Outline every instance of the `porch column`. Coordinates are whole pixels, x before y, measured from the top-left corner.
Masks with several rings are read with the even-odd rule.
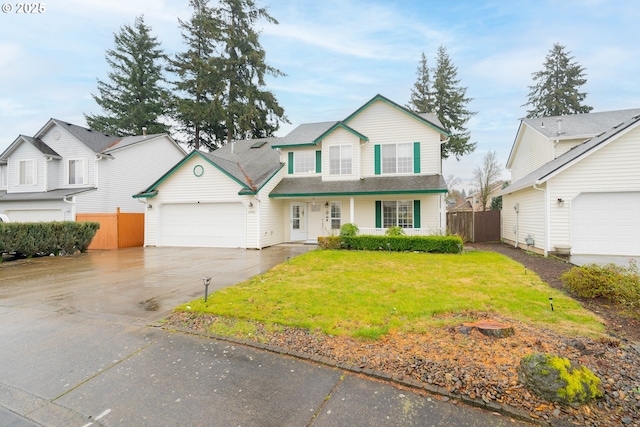
[[[350,223],[354,224],[354,198],[352,197],[350,197]]]

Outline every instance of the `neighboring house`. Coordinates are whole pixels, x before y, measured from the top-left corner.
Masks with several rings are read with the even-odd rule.
[[[550,117],[522,120],[507,165],[512,175],[512,184],[503,190],[502,237],[505,241],[543,253],[570,250],[572,254],[617,255],[639,256],[640,252],[640,174],[638,167],[640,160],[640,109],[624,110],[557,117]]]
[[[282,138],[236,141],[210,153],[193,151],[148,188],[133,197],[147,200],[145,246],[195,246],[260,248],[285,242],[316,242],[318,236],[337,235],[342,224],[355,222],[363,233],[383,234],[387,227],[400,226],[409,234],[428,234],[444,232],[446,223],[446,184],[442,176],[440,145],[449,135],[434,115],[418,115],[378,94],[343,121],[302,124]]]
[[[64,221],[76,221],[76,214],[97,213],[115,213],[118,208],[123,212],[144,212],[145,205],[132,199],[131,194],[150,183],[185,155],[185,151],[167,134],[145,135],[122,138],[108,135],[59,120],[51,119],[33,137],[21,135],[0,155],[0,213],[5,214],[14,222]]]
[[[482,202],[479,191],[474,192],[465,198],[465,203],[454,208],[456,210],[472,210],[476,212],[486,210],[490,210],[492,199],[498,196],[501,192],[503,185],[503,181],[498,181],[490,185],[489,194],[486,205],[485,209],[483,209]]]

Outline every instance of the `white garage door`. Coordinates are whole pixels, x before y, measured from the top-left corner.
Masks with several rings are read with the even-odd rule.
[[[160,206],[158,216],[158,240],[160,246],[218,247],[235,248],[246,248],[246,231],[245,208],[241,203],[200,203],[198,204],[165,204]]]
[[[2,213],[7,215],[12,222],[39,222],[62,221],[65,219],[61,209],[37,209],[35,210],[7,210]]]
[[[571,239],[572,253],[579,254],[626,255],[640,256],[640,192],[618,192],[616,193],[589,193],[581,194],[572,201],[571,222]]]

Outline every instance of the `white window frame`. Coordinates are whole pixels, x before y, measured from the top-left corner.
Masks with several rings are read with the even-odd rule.
[[[415,220],[414,215],[413,200],[402,200],[398,201],[382,201],[382,224],[384,229],[397,226],[403,228],[414,228]]]
[[[353,149],[351,144],[344,144],[342,145],[337,145],[329,147],[329,175],[351,175],[353,172]]]
[[[342,203],[338,201],[339,202],[330,202],[330,224],[332,230],[340,230],[342,223]]]
[[[34,159],[26,159],[18,161],[17,174],[17,184],[20,186],[31,186],[36,185],[36,163]],[[32,171],[29,171],[27,165],[30,165]],[[27,172],[31,172],[30,174]],[[30,177],[27,175],[31,175]]]
[[[294,154],[294,174],[301,174],[316,173],[316,151],[295,151]]]
[[[381,157],[381,174],[410,174],[414,172],[414,158],[413,143],[400,143],[396,144],[383,144],[380,151]],[[405,154],[402,156],[399,154]]]
[[[8,185],[8,166],[6,165],[0,165],[0,189],[6,189]]]
[[[68,185],[85,185],[87,182],[87,176],[88,172],[87,167],[87,163],[86,159],[80,158],[75,158],[73,159],[68,159],[66,163],[67,165],[67,172],[66,181]],[[73,171],[75,176],[79,171],[81,174],[79,183],[76,176],[75,182],[71,182],[72,176],[72,161],[74,164]]]

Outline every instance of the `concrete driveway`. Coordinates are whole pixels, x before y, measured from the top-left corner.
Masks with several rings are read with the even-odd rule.
[[[147,325],[162,318],[176,305],[204,295],[201,276],[212,276],[211,290],[234,284],[314,247],[278,246],[260,251],[212,249],[140,248],[90,253],[66,258],[45,258],[0,264],[0,425],[7,426],[246,426],[404,426],[419,425],[448,426],[510,426],[523,424],[474,409],[403,391],[383,383],[370,381],[336,369],[220,341],[166,331]]]

